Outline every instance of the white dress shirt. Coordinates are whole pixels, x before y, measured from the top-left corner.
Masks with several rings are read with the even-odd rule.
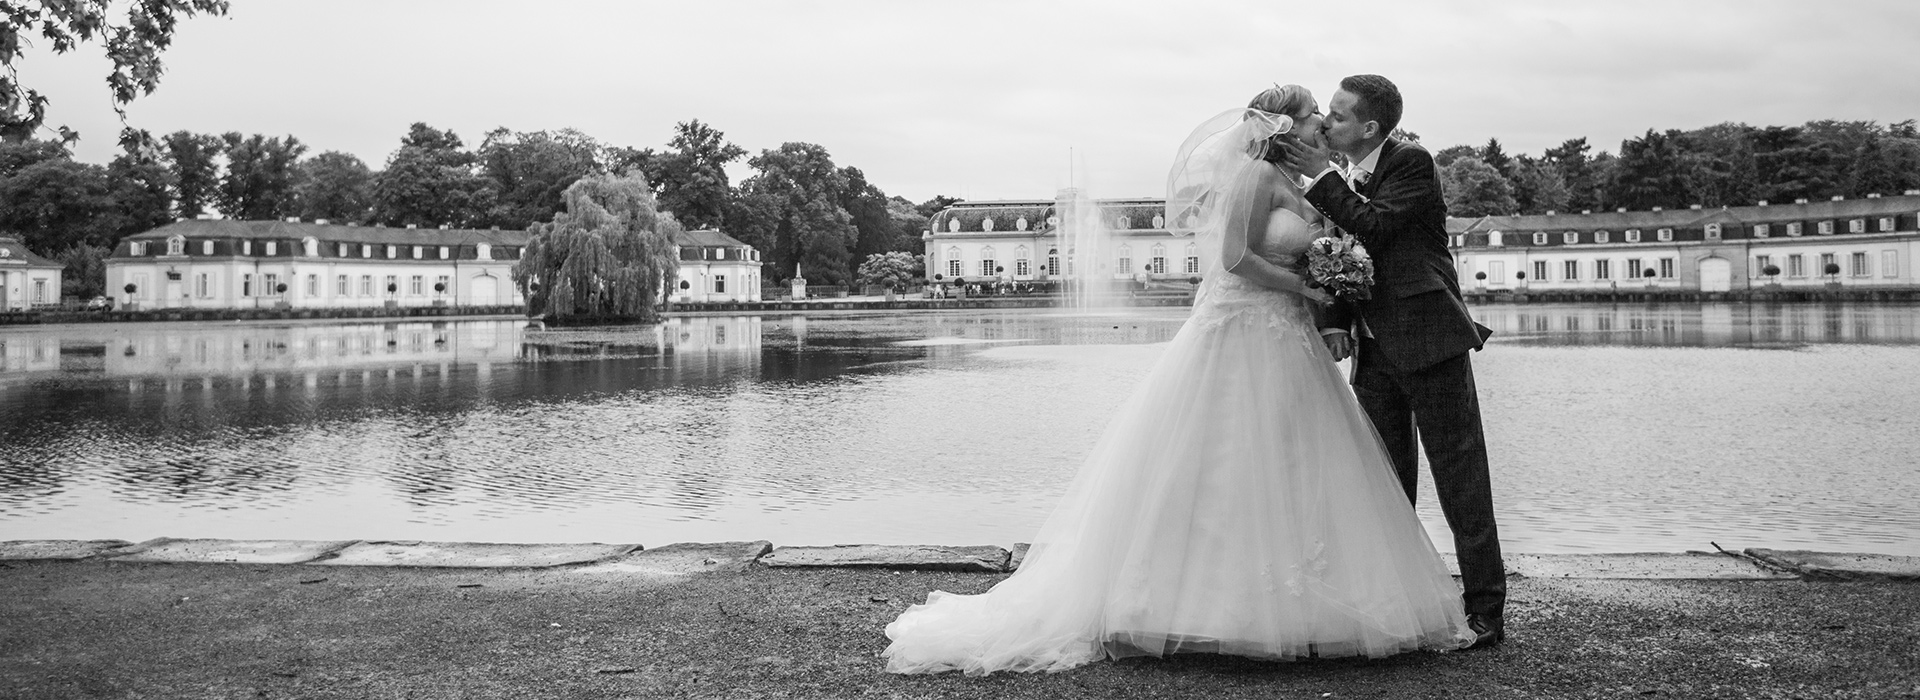
[[[1322,178],[1332,173],[1338,173],[1356,194],[1361,184],[1370,179],[1377,167],[1385,143],[1384,141],[1364,158],[1343,171],[1331,165],[1310,181],[1305,189],[1310,189]],[[1331,328],[1321,329],[1321,335],[1325,336],[1337,333],[1344,334],[1348,333],[1347,329]],[[1371,337],[1371,333],[1365,328],[1364,319],[1359,319],[1360,334],[1365,337]]]

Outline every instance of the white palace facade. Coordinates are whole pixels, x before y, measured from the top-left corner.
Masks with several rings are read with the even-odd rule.
[[[1835,285],[1858,288],[1910,288],[1920,285],[1914,263],[1920,251],[1920,190],[1900,195],[1783,203],[1760,202],[1750,206],[1507,216],[1449,220],[1448,228],[1462,289],[1490,292],[1595,292],[1617,290],[1674,290],[1704,292],[1742,292],[1755,289],[1812,289]],[[1768,267],[1778,267],[1778,274],[1767,275]]]
[[[181,221],[122,239],[106,263],[106,289],[126,308],[325,308],[399,306],[502,306],[525,305],[508,273],[529,240],[525,231],[397,228],[330,224],[326,222],[196,219]]]
[[[323,308],[445,306],[472,307],[524,306],[525,301],[509,274],[531,239],[526,231],[398,228],[330,224],[326,222],[197,219],[181,221],[122,239],[106,263],[106,288],[123,309],[190,308]],[[760,252],[715,229],[684,231],[675,239],[679,277],[672,298],[684,301],[756,301],[760,299]],[[57,302],[59,264],[51,263],[51,286]]]
[[[955,203],[932,216],[923,237],[927,279],[944,283],[959,279],[971,284],[1003,279],[1022,282],[1075,274],[1068,267],[1067,247],[1060,237],[1061,212],[1075,205],[1071,189],[1054,200],[1008,200]],[[1192,236],[1176,237],[1165,228],[1163,200],[1155,198],[1097,199],[1090,203],[1110,239],[1102,245],[1103,275],[1118,280],[1147,278],[1185,280],[1199,273],[1199,252]]]
[[[1732,207],[1449,218],[1450,244],[1462,289],[1469,292],[1584,292],[1665,290],[1704,292],[1737,292],[1761,288],[1815,289],[1833,285],[1887,289],[1920,287],[1915,264],[1920,251],[1920,190],[1896,195]],[[1060,199],[959,202],[933,215],[923,236],[929,280],[982,282],[997,278],[1027,281],[1063,274],[1058,212],[1070,204],[1065,192]],[[1155,198],[1095,200],[1099,217],[1114,239],[1103,247],[1103,271],[1116,279],[1184,280],[1199,273],[1194,238],[1172,236],[1163,219],[1163,200]],[[1769,265],[1780,268],[1777,276],[1764,274]]]
[[[57,304],[61,301],[63,264],[35,254],[16,238],[0,235],[0,312],[28,310],[37,305]]]

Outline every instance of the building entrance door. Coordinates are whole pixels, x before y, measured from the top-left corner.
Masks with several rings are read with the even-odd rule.
[[[166,284],[165,296],[160,305],[164,307],[183,306],[183,286],[181,281],[177,280],[168,280]]]
[[[1724,258],[1713,257],[1704,259],[1699,264],[1701,292],[1726,292],[1731,290],[1731,264]]]

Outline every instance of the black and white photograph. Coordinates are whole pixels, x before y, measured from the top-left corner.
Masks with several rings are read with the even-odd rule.
[[[900,1],[0,0],[0,698],[1920,698],[1920,119],[1920,5],[1902,0],[1610,2]]]

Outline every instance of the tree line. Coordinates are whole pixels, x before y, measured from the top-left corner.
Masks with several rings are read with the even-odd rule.
[[[709,125],[693,120],[677,124],[672,140],[661,149],[610,146],[576,130],[517,132],[498,127],[470,149],[455,132],[415,122],[378,171],[353,155],[333,150],[312,155],[298,137],[177,132],[154,139],[149,147],[131,142],[106,166],[73,161],[63,142],[29,139],[0,142],[0,233],[17,236],[31,249],[68,264],[68,296],[100,294],[105,257],[120,239],[179,219],[217,213],[233,219],[266,220],[288,218],[386,226],[527,229],[564,211],[563,193],[582,177],[632,175],[643,178],[659,206],[687,228],[715,227],[761,250],[769,285],[792,276],[796,263],[813,284],[851,284],[859,263],[877,252],[917,251],[928,216],[956,200],[942,196],[919,204],[884,192],[855,167],[836,164],[823,146],[793,142],[752,155]],[[730,183],[725,167],[743,157],[755,173],[738,184]]]
[[[1652,131],[1622,142],[1618,155],[1603,150],[1595,154],[1585,138],[1570,139],[1538,155],[1507,155],[1496,137],[1483,146],[1453,146],[1435,152],[1450,215],[1465,217],[1591,210],[1708,207],[1751,205],[1758,201],[1783,202],[1899,193],[1920,187],[1920,133],[1913,119],[1885,126],[1871,121],[1816,120],[1794,128],[1724,123],[1692,130]]]

